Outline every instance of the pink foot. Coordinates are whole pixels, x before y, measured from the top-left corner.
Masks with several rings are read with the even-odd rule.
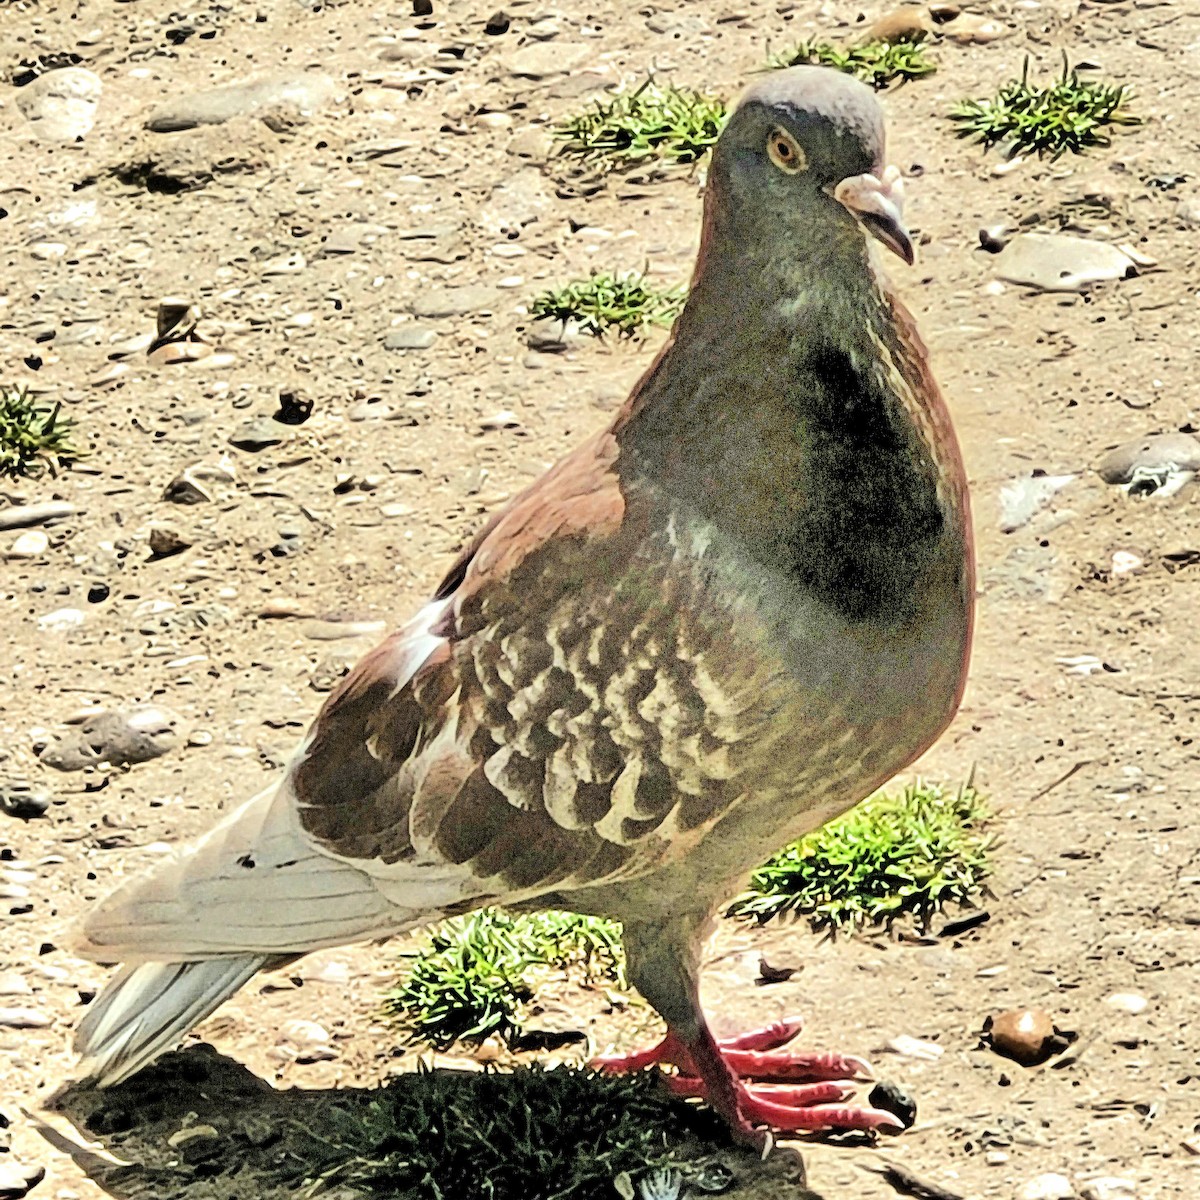
[[[830,1053],[797,1053],[778,1050],[796,1036],[803,1022],[791,1019],[718,1042],[704,1031],[694,1046],[688,1047],[672,1031],[654,1048],[629,1054],[602,1056],[592,1061],[593,1067],[614,1073],[637,1071],[653,1065],[674,1065],[679,1073],[667,1077],[667,1085],[674,1094],[707,1100],[724,1115],[742,1137],[759,1143],[761,1135],[752,1128],[759,1124],[779,1133],[825,1129],[898,1132],[905,1126],[894,1114],[878,1109],[845,1105],[854,1090],[845,1080],[873,1077],[869,1065],[861,1058]]]

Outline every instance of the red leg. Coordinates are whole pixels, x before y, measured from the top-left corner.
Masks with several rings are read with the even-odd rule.
[[[789,1042],[800,1029],[800,1021],[793,1019],[718,1042],[704,1028],[694,1045],[687,1045],[672,1031],[655,1047],[632,1054],[600,1056],[591,1065],[610,1072],[637,1071],[656,1064],[676,1066],[678,1074],[668,1077],[668,1087],[676,1094],[704,1099],[725,1116],[742,1139],[760,1142],[763,1136],[752,1128],[759,1124],[780,1132],[825,1129],[900,1131],[904,1124],[891,1113],[876,1109],[844,1105],[854,1090],[844,1080],[872,1075],[868,1064],[860,1058],[828,1053],[779,1052],[776,1048]],[[792,1081],[800,1086],[748,1086],[743,1081]]]

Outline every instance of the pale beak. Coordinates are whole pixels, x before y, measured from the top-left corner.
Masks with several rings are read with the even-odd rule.
[[[903,195],[903,182],[899,169],[889,165],[880,178],[868,173],[844,179],[832,189],[832,196],[849,210],[871,234],[911,266],[915,260],[915,251],[902,217]]]

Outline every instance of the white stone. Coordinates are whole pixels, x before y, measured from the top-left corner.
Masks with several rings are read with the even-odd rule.
[[[1072,1183],[1066,1176],[1055,1173],[1045,1173],[1028,1181],[1017,1193],[1017,1200],[1073,1200],[1076,1194]]]
[[[1130,1180],[1118,1177],[1099,1177],[1083,1184],[1079,1192],[1080,1200],[1137,1200],[1136,1184]]]
[[[17,537],[12,543],[6,552],[6,557],[10,559],[30,559],[39,557],[47,551],[49,544],[49,539],[47,534],[39,530],[29,530]]]
[[[47,632],[59,632],[77,628],[84,623],[85,616],[81,610],[73,608],[63,608],[44,615],[37,620],[37,626],[40,631]]]
[[[1106,997],[1104,1003],[1114,1009],[1135,1015],[1142,1013],[1148,1006],[1148,1001],[1145,997],[1135,993],[1125,993],[1113,993]],[[1116,557],[1114,554],[1114,568]]]

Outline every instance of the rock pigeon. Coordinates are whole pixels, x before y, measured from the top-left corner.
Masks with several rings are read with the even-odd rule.
[[[674,1090],[707,1098],[743,1139],[762,1141],[768,1130],[896,1127],[890,1113],[840,1106],[861,1059],[780,1051],[798,1027],[790,1021],[718,1044],[698,1003],[698,955],[715,911],[765,857],[852,806],[925,751],[954,716],[964,685],[971,636],[974,583],[966,479],[950,420],[913,320],[880,273],[876,241],[911,263],[898,171],[885,165],[883,114],[870,88],[829,69],[802,66],[764,76],[738,102],[710,157],[699,254],[686,306],[660,352],[615,418],[492,518],[461,554],[424,608],[361,661],[321,709],[286,774],[191,847],[108,897],[84,920],[81,953],[122,967],[84,1016],[76,1041],[89,1079],[116,1084],[162,1053],[258,972],[322,947],[393,935],[487,905],[603,914],[622,921],[630,980],[668,1024],[667,1040],[646,1053],[603,1060],[610,1070],[672,1063]]]

